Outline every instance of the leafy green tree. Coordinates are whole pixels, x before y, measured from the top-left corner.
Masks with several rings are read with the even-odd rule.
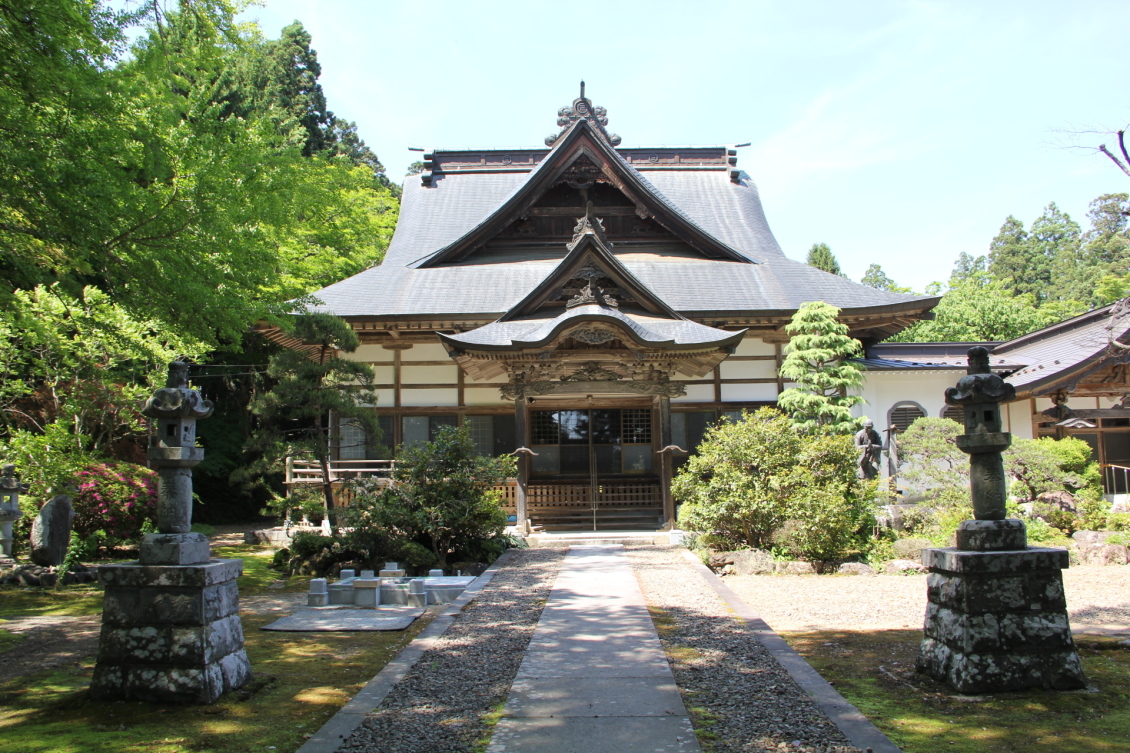
[[[138,319],[161,319],[181,333],[212,344],[237,342],[250,323],[279,311],[285,301],[321,286],[346,266],[356,272],[379,258],[395,218],[395,197],[379,187],[370,167],[356,168],[347,157],[304,157],[308,131],[281,132],[273,112],[231,116],[229,96],[239,62],[255,50],[256,38],[234,21],[235,7],[225,0],[196,0],[166,14],[155,4],[132,14],[115,13],[87,0],[33,0],[0,6],[0,150],[0,244],[6,251],[0,263],[0,292],[59,282],[73,294],[89,284],[100,288]],[[137,23],[146,25],[126,56],[126,36]]]
[[[509,541],[503,537],[506,521],[496,487],[515,473],[515,459],[509,455],[497,458],[480,456],[466,427],[442,427],[433,441],[401,450],[391,482],[376,493],[358,495],[350,510],[350,523],[360,529],[371,528],[393,532],[404,539],[421,542],[431,550],[439,566],[446,569],[450,561],[481,561],[498,556]]]
[[[875,289],[900,293],[908,293],[912,292],[910,288],[899,286],[883,271],[880,265],[876,264],[871,264],[861,280],[861,284]]]
[[[945,418],[923,417],[916,420],[897,437],[897,450],[900,467],[899,478],[906,484],[913,495],[921,495],[927,499],[919,505],[920,509],[906,516],[910,528],[916,533],[928,536],[939,544],[945,545],[960,523],[973,515],[970,488],[968,456],[957,448],[956,437],[964,432],[964,427],[955,421]]]
[[[844,275],[838,262],[827,244],[821,243],[816,243],[809,249],[806,259],[806,263],[812,266],[834,275],[843,276]]]
[[[789,414],[797,425],[807,431],[842,433],[854,431],[859,421],[851,415],[851,407],[863,403],[863,398],[846,392],[863,384],[863,367],[853,359],[862,356],[862,344],[849,336],[847,326],[838,321],[839,308],[821,301],[804,303],[785,328],[792,338],[785,348],[786,358],[780,370],[780,375],[798,385],[781,393],[777,404]]]
[[[1009,340],[1040,328],[1058,319],[1049,320],[1048,312],[1036,308],[1030,295],[1014,296],[1010,283],[994,280],[988,273],[976,272],[948,289],[935,309],[933,320],[919,322],[890,339],[895,342],[939,342],[954,341],[977,342]]]
[[[323,506],[329,518],[334,507],[330,462],[340,425],[345,422],[357,424],[371,437],[379,438],[379,429],[372,406],[376,401],[372,389],[373,371],[370,365],[338,357],[339,352],[352,353],[359,345],[359,338],[344,320],[328,314],[305,314],[292,321],[290,334],[305,344],[310,351],[286,349],[271,357],[267,376],[276,382],[271,389],[256,396],[249,407],[260,422],[246,449],[260,456],[239,473],[239,477],[247,481],[261,480],[270,473],[277,473],[286,459],[306,457],[316,459],[321,469]]]
[[[679,525],[687,530],[709,533],[727,547],[770,548],[775,542],[793,554],[819,561],[834,560],[863,545],[862,532],[873,522],[871,504],[876,484],[860,481],[856,475],[856,452],[850,436],[809,435],[799,431],[785,414],[767,407],[737,420],[709,428],[703,441],[672,482],[673,493],[680,502]]]
[[[1011,215],[1005,221],[1000,230],[991,242],[988,257],[990,275],[1004,285],[1014,295],[1045,289],[1050,280],[1050,258],[1036,256],[1023,222]]]

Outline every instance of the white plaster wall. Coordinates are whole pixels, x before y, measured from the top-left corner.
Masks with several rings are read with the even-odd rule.
[[[414,366],[402,363],[401,370],[401,384],[458,384],[458,367],[454,365],[448,366]]]
[[[1005,430],[1011,432],[1014,439],[1033,439],[1033,423],[1031,418],[1030,401],[1025,399],[1008,404],[1005,416],[1007,420]]]
[[[685,402],[712,402],[714,399],[714,390],[713,385],[687,385],[687,395],[680,397],[672,398],[672,403]]]
[[[775,347],[773,344],[764,342],[761,338],[746,336],[738,345],[735,351],[735,355],[749,356],[756,355],[775,355]]]
[[[496,387],[492,388],[464,388],[464,397],[465,403],[469,406],[478,406],[507,404],[512,406],[512,401],[502,399],[499,388]]]
[[[440,344],[414,344],[412,348],[402,351],[402,363],[408,361],[419,361],[423,360],[434,361],[446,361],[450,359],[444,347]]]
[[[721,397],[724,402],[755,401],[775,401],[777,397],[776,383],[762,383],[758,384],[721,384]]]
[[[954,386],[959,378],[965,374],[965,370],[941,371],[895,372],[866,372],[863,387],[856,393],[863,397],[867,403],[853,407],[853,415],[866,416],[874,421],[876,429],[880,431],[888,428],[888,416],[891,409],[900,402],[914,402],[922,407],[928,417],[939,417],[945,408],[944,396],[946,388]]]
[[[458,406],[458,393],[457,389],[401,389],[401,404],[404,406],[437,407]]]
[[[378,384],[393,384],[395,376],[394,367],[390,365],[373,365],[374,375],[374,382]]]
[[[395,397],[394,390],[390,389],[380,389],[374,391],[377,401],[376,403],[377,407],[393,407],[395,402]]]
[[[341,354],[348,360],[372,363],[385,362],[392,363],[394,359],[394,352],[389,350],[384,349],[381,345],[375,344],[361,344],[354,352]]]
[[[774,361],[723,361],[719,366],[720,376],[724,379],[753,378],[776,378],[776,366]]]

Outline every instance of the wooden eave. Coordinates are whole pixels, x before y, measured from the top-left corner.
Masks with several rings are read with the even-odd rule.
[[[710,258],[726,259],[744,263],[756,263],[711,235],[675,211],[659,198],[635,171],[627,167],[614,148],[597,133],[586,118],[578,121],[557,141],[549,154],[532,173],[530,179],[494,212],[461,238],[413,265],[419,269],[457,261],[485,244],[514,221],[526,214],[545,192],[557,184],[563,173],[578,159],[585,156],[598,166],[605,179],[629,198],[635,204],[638,217],[652,219],[696,250]]]

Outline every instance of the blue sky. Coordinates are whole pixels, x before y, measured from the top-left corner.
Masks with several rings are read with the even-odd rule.
[[[1130,181],[1101,155],[1064,145],[1114,143],[1112,137],[1060,133],[1088,129],[1114,130],[1129,123],[1130,2],[1022,2],[726,2],[721,0],[624,2],[314,0],[270,0],[243,15],[258,20],[269,38],[296,18],[310,31],[323,68],[322,83],[333,111],[353,121],[397,181],[417,155],[406,147],[536,147],[555,129],[556,109],[571,102],[583,77],[593,103],[607,107],[611,128],[629,145],[753,143],[739,151],[739,165],[757,181],[771,227],[788,256],[801,260],[814,242],[828,242],[848,275],[858,280],[870,263],[879,263],[896,282],[920,290],[932,280],[945,279],[960,251],[982,254],[1009,213],[1029,223],[1053,200],[1084,225],[1088,201],[1103,193],[1130,191]]]

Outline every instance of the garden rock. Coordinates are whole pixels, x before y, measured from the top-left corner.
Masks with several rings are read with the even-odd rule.
[[[792,575],[801,575],[816,574],[815,566],[811,562],[797,561],[789,561],[791,562],[778,563],[777,572]]]
[[[1,585],[17,585],[31,587],[55,587],[58,575],[53,569],[36,565],[24,565],[7,572],[0,580]],[[64,585],[93,583],[97,581],[97,569],[88,567],[81,564],[76,564],[73,570],[67,573],[64,578]]]
[[[769,574],[776,571],[776,563],[771,554],[765,551],[755,549],[727,553],[731,558],[732,573],[736,575],[750,575]]]
[[[30,539],[31,548],[30,557],[35,564],[46,567],[56,566],[63,563],[69,543],[74,514],[71,497],[66,495],[57,495],[47,502],[41,509],[32,523]]]
[[[1072,513],[1077,513],[1077,505],[1076,498],[1068,492],[1063,490],[1051,491],[1042,493],[1037,497],[1037,501],[1043,503],[1053,505],[1062,510]]]
[[[927,568],[917,561],[905,559],[896,559],[887,563],[883,570],[887,574],[900,574],[908,571],[917,572],[926,572]]]
[[[922,550],[933,546],[932,542],[926,539],[918,538],[896,540],[893,544],[893,549],[895,554],[898,559],[920,562]]]
[[[1115,532],[1107,531],[1077,531],[1072,534],[1072,538],[1078,546],[1087,546],[1105,544],[1109,538],[1115,534]]]
[[[847,575],[876,575],[875,570],[870,566],[864,563],[844,563],[837,569],[837,573]]]
[[[1124,565],[1130,563],[1130,550],[1126,546],[1113,544],[1096,544],[1094,545],[1081,545],[1072,551],[1073,557],[1077,564],[1086,565]]]

